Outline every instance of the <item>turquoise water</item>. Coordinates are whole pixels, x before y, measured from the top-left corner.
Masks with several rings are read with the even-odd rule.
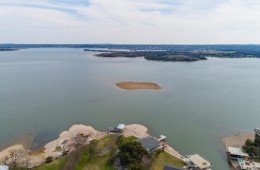
[[[254,127],[260,126],[260,59],[222,59],[212,58],[208,60],[190,63],[168,62],[159,62],[147,61],[141,58],[131,59],[119,58],[111,59],[94,57],[93,53],[85,52],[81,49],[51,48],[47,49],[32,49],[0,53],[0,148],[25,134],[31,134],[34,143],[41,144],[56,138],[61,131],[68,128],[75,123],[82,123],[91,125],[100,130],[105,130],[109,127],[121,123],[140,123],[146,125],[149,129],[151,134],[156,136],[163,134],[167,136],[168,143],[184,155],[188,154],[197,153],[203,156],[214,164],[214,169],[221,170],[230,169],[228,165],[221,140],[223,136],[245,131],[253,131]],[[116,88],[114,84],[120,81],[148,81],[158,83],[163,89],[159,91],[146,90],[136,91],[128,91]]]

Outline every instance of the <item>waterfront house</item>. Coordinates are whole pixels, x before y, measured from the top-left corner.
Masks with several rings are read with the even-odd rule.
[[[197,154],[195,154],[193,155],[187,156],[187,158],[188,162],[186,162],[189,168],[189,169],[196,170],[211,170],[210,168],[212,167],[212,163],[211,163],[208,161],[204,159],[204,158]]]
[[[145,149],[150,152],[155,150],[159,148],[160,146],[160,141],[158,141],[155,137],[149,136],[136,140],[139,142],[140,142]]]
[[[233,160],[237,160],[242,158],[243,159],[248,159],[249,155],[247,153],[243,152],[244,151],[240,148],[232,147],[228,147],[227,152],[227,156],[228,154],[229,159]]]
[[[185,170],[185,169],[172,165],[165,165],[163,169],[164,170]]]
[[[108,131],[111,132],[115,132],[122,133],[123,132],[125,128],[125,124],[118,124],[117,126],[113,128],[109,128]]]
[[[260,129],[258,128],[254,128],[254,131],[256,135],[260,137]]]

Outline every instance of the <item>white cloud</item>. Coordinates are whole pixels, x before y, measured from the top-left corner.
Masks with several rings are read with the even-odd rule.
[[[0,1],[0,43],[10,42],[19,43],[156,43],[178,44],[215,43],[260,43],[260,17],[260,2],[256,0],[225,0],[217,1],[201,0],[203,1],[177,0],[170,1],[162,0],[93,0],[87,1],[81,0],[76,3],[72,1],[66,1],[66,3],[60,3],[63,1],[31,0],[10,0],[7,2]]]

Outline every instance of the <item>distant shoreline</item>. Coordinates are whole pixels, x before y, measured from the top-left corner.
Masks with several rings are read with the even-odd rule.
[[[122,89],[129,90],[139,90],[144,89],[159,90],[161,89],[161,87],[155,83],[147,82],[119,82],[115,84],[117,87]]]

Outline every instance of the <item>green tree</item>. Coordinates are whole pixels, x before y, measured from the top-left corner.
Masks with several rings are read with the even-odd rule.
[[[254,139],[255,146],[256,144],[259,148],[260,146],[260,136],[256,135],[255,136],[255,141]]]
[[[137,163],[133,163],[129,165],[128,164],[128,169],[131,170],[144,170],[145,169],[141,164]]]
[[[247,139],[245,143],[242,147],[242,150],[247,153],[250,154],[251,153],[255,153],[255,148],[256,150],[255,144],[252,140],[248,139]]]
[[[127,165],[135,163],[140,163],[142,161],[142,157],[145,155],[148,155],[147,151],[142,147],[141,143],[140,143],[136,141],[130,141],[132,142],[128,142],[119,147],[120,152],[119,150],[118,156],[120,160],[120,161],[123,165]]]

